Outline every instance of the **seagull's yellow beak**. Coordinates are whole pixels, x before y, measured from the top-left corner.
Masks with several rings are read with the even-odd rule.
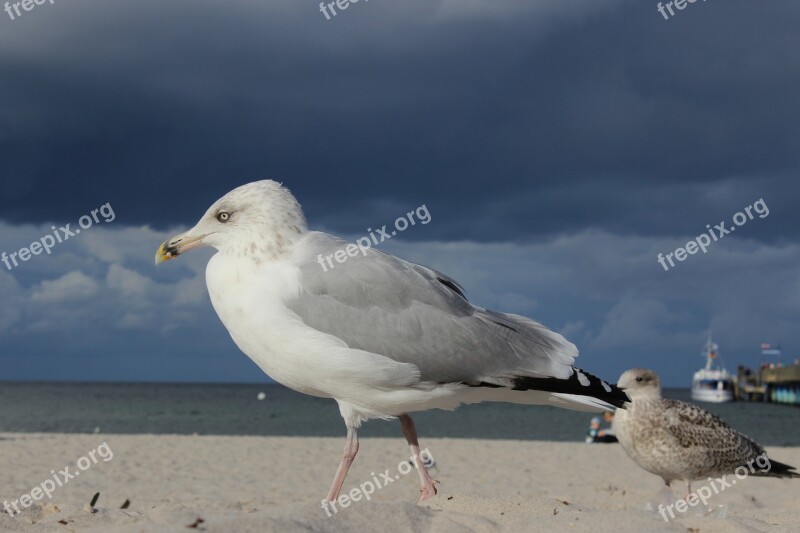
[[[155,263],[157,267],[159,264],[172,258],[171,253],[167,251],[167,241],[161,244],[157,251],[155,255]]]
[[[193,236],[188,233],[185,233],[169,239],[160,245],[155,255],[155,264],[158,265],[163,262],[171,259],[186,251],[203,245],[202,239],[207,235]]]

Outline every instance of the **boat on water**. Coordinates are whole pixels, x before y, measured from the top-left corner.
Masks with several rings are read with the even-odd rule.
[[[719,403],[734,401],[734,378],[724,367],[719,356],[719,346],[709,338],[703,353],[706,359],[706,366],[694,373],[691,392],[692,399],[696,401]]]

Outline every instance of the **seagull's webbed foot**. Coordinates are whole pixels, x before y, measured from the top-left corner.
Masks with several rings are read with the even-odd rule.
[[[426,470],[427,481],[423,480],[421,485],[419,502],[424,501],[436,495],[437,491],[436,485],[440,482],[433,479],[428,475]]]

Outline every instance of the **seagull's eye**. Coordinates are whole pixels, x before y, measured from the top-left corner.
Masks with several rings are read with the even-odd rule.
[[[638,382],[642,382],[644,379],[643,377],[639,376],[640,377],[636,377],[636,381]]]
[[[227,222],[230,218],[230,213],[224,211],[219,213],[218,212],[217,217],[216,217],[218,221],[223,223]]]

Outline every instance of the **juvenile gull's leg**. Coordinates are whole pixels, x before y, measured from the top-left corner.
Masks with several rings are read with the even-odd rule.
[[[674,498],[672,490],[670,484],[669,480],[664,479],[664,486],[662,490],[662,497],[667,505],[674,503]]]
[[[403,433],[409,445],[420,479],[421,486],[420,491],[420,502],[434,496],[437,492],[436,487],[437,481],[431,478],[420,456],[420,449],[414,423],[409,415],[405,414],[399,416]]]

